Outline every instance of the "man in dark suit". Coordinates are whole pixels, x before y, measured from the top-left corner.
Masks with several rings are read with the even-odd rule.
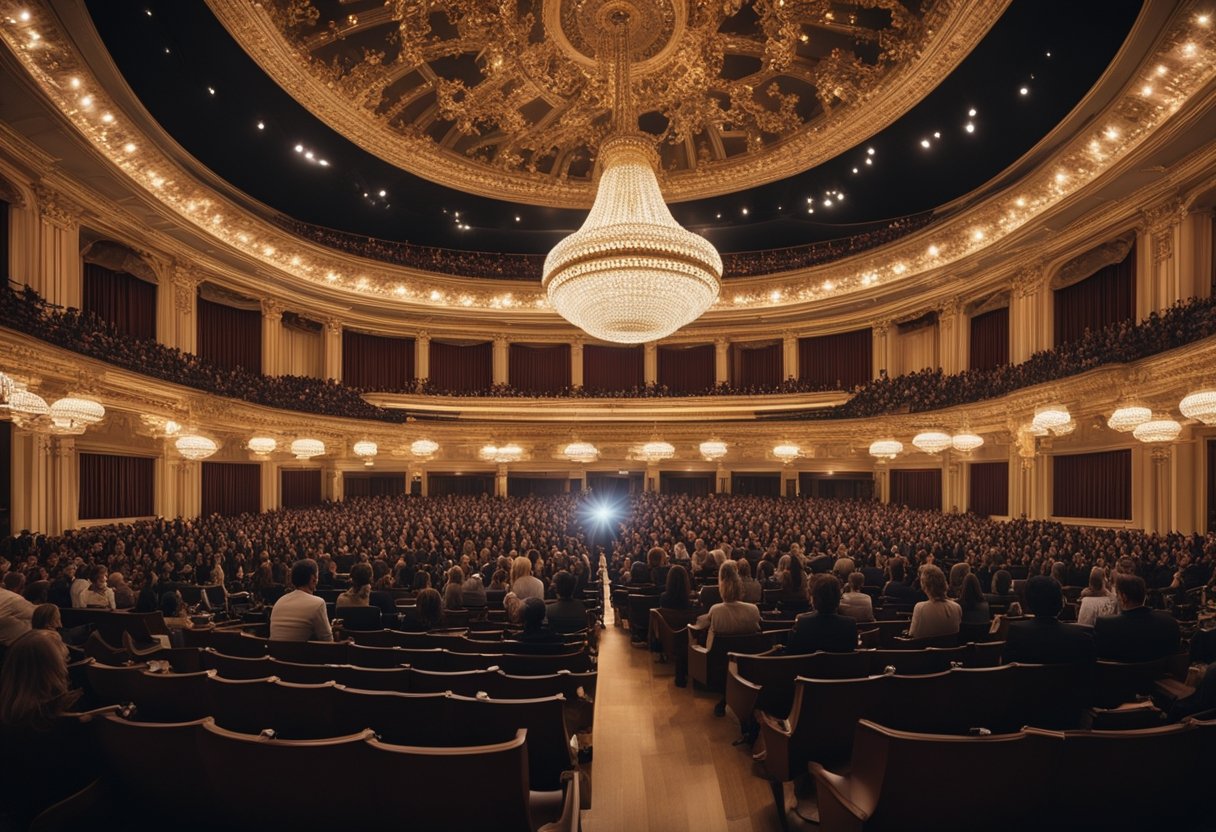
[[[1095,658],[1093,635],[1085,627],[1060,622],[1058,616],[1063,607],[1063,595],[1059,584],[1052,578],[1040,575],[1029,579],[1025,587],[1025,598],[1027,609],[1033,616],[1031,620],[1012,622],[1008,629],[1003,656],[1005,661],[1036,664],[1091,664]]]
[[[1180,633],[1178,621],[1166,613],[1145,607],[1146,583],[1141,577],[1133,575],[1121,575],[1116,581],[1116,593],[1121,612],[1114,615],[1098,617],[1094,627],[1094,637],[1098,658],[1123,662],[1147,662],[1168,657],[1179,649]]]
[[[816,575],[812,580],[810,591],[814,611],[799,615],[790,634],[785,652],[789,655],[814,653],[818,651],[839,652],[853,652],[857,646],[857,629],[855,620],[850,617],[837,614],[842,592],[839,580],[832,574]]]

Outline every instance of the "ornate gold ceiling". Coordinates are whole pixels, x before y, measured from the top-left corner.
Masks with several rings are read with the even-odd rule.
[[[863,141],[910,109],[966,56],[1004,11],[1009,0],[853,0],[721,0],[717,4],[695,0],[262,0],[207,0],[228,31],[274,80],[318,117],[369,152],[428,180],[480,195],[534,204],[574,207],[592,203],[595,149],[608,130],[612,95],[608,75],[596,59],[608,15],[624,10],[630,14],[634,96],[643,130],[655,135],[661,159],[660,179],[666,199],[674,202],[728,193],[799,173]]]

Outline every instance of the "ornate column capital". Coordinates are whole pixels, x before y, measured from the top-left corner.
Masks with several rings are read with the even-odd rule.
[[[429,344],[431,337],[429,331],[421,330],[416,333],[415,340],[417,344],[422,344],[424,343]]]
[[[1036,263],[1018,270],[1011,278],[1010,289],[1019,298],[1030,297],[1038,293],[1046,283],[1046,274],[1042,263]]]
[[[723,336],[719,336],[714,339],[714,345],[717,350],[723,350],[727,348],[730,343],[729,339]]]
[[[940,319],[944,319],[951,323],[953,317],[957,316],[962,307],[960,302],[957,296],[951,296],[942,302],[939,306],[937,310]]]
[[[43,184],[35,184],[34,189],[38,205],[40,216],[42,220],[56,227],[66,230],[71,230],[79,226],[82,208],[64,197],[58,192]]]
[[[281,320],[285,308],[282,303],[274,299],[265,298],[260,300],[260,305],[263,318],[275,321]]]
[[[873,334],[879,337],[885,337],[888,335],[892,322],[890,319],[884,319],[871,322],[871,327]]]
[[[496,348],[505,348],[509,342],[508,336],[502,333],[493,335],[493,343]]]
[[[341,335],[343,328],[343,324],[341,320],[333,317],[327,317],[323,322],[326,332],[330,335]]]

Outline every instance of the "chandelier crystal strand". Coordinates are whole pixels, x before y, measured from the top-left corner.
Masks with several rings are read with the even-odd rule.
[[[186,459],[195,461],[205,459],[213,455],[218,449],[217,442],[207,437],[199,435],[184,435],[177,438],[174,444],[178,452]]]
[[[364,460],[364,466],[371,467],[374,463],[374,459],[378,452],[378,447],[377,443],[366,440],[355,442],[352,448],[353,453],[358,457]]]
[[[1209,388],[1196,391],[1189,394],[1181,400],[1179,407],[1181,414],[1189,419],[1194,419],[1206,425],[1216,424],[1216,389]]]
[[[649,462],[660,462],[672,458],[675,453],[675,449],[673,445],[667,442],[655,439],[646,443],[641,447],[639,455],[642,460]]]
[[[575,441],[566,445],[562,454],[565,458],[573,462],[584,463],[589,463],[594,462],[598,459],[599,453],[598,448],[594,445],[588,442],[580,441]]]
[[[700,443],[699,450],[703,458],[709,461],[716,461],[725,457],[728,451],[726,443],[718,440],[711,440]]]
[[[913,446],[926,453],[936,454],[953,447],[953,440],[950,435],[941,431],[926,431],[916,435],[912,440]]]
[[[82,432],[88,427],[101,421],[105,415],[105,408],[98,402],[89,399],[66,397],[58,400],[49,407],[49,415],[52,423],[57,430],[69,432]]]
[[[952,445],[955,450],[964,453],[968,453],[984,445],[984,438],[968,430],[965,430],[952,436]]]
[[[301,438],[293,441],[290,447],[291,452],[297,459],[306,460],[325,454],[325,446],[323,442],[317,439],[305,438]]]
[[[411,443],[410,448],[411,453],[417,458],[427,459],[434,455],[439,449],[438,443],[429,439],[418,439]]]
[[[658,159],[650,137],[637,131],[629,80],[628,19],[623,15],[615,19],[613,133],[599,148],[600,177],[593,206],[580,230],[559,242],[545,259],[542,284],[553,307],[561,316],[597,339],[618,343],[641,343],[661,339],[701,316],[719,296],[723,268],[720,255],[708,240],[681,227],[672,216],[663,199],[655,172]]]
[[[1148,421],[1152,418],[1152,411],[1146,406],[1126,404],[1117,408],[1107,420],[1108,427],[1113,430],[1126,433],[1132,431],[1141,424]]]
[[[894,439],[875,440],[869,447],[869,454],[877,458],[891,460],[897,458],[899,454],[903,452],[904,448],[903,443]]]
[[[1181,434],[1182,424],[1166,415],[1160,415],[1136,427],[1133,432],[1134,438],[1142,442],[1152,444],[1173,442]]]
[[[255,454],[262,456],[266,456],[274,452],[277,447],[277,441],[271,437],[259,437],[252,437],[247,444],[247,448]]]
[[[1056,432],[1070,422],[1072,418],[1067,408],[1061,405],[1049,405],[1037,409],[1033,418],[1032,423],[1036,428]]]

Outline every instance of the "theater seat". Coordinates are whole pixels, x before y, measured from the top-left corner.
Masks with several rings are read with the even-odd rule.
[[[86,667],[85,673],[94,704],[98,706],[134,703],[134,686],[136,677],[149,669],[147,664],[138,664],[122,666],[112,666],[95,661]]]
[[[210,715],[209,690],[209,677],[217,674],[213,669],[194,673],[163,673],[143,672],[131,678],[131,694],[137,707],[136,716],[142,722],[182,723],[198,720]]]
[[[729,654],[726,687],[726,708],[735,715],[745,736],[756,730],[754,712],[759,709],[779,718],[788,717],[793,700],[795,679],[800,676],[815,678],[858,678],[868,675],[869,659],[863,652],[839,653],[819,652],[805,655]]]
[[[689,677],[696,683],[712,691],[721,692],[725,691],[728,653],[753,654],[769,650],[773,643],[769,635],[761,634],[748,634],[746,635],[715,635],[712,645],[707,648],[690,638],[688,649],[688,667]]]

